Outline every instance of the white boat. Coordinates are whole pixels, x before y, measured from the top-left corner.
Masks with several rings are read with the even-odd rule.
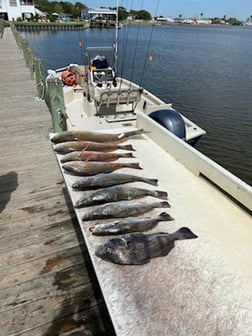
[[[49,93],[56,105],[52,106],[55,129],[59,131],[65,116],[67,117],[65,124],[67,131],[82,130],[123,134],[127,131],[143,128],[147,133],[130,138],[126,143],[134,146],[136,159],[143,169],[133,172],[138,176],[159,179],[158,189],[168,192],[171,206],[169,212],[175,220],[171,222],[162,222],[150,232],[172,232],[183,226],[189,227],[194,233],[198,235],[198,239],[178,242],[175,247],[167,256],[153,259],[149,263],[139,266],[124,266],[112,264],[98,258],[95,254],[98,245],[109,238],[91,235],[89,228],[100,221],[83,222],[82,218],[87,208],[74,209],[89,251],[106,304],[117,335],[128,336],[167,335],[172,336],[197,335],[248,336],[252,334],[252,269],[251,265],[252,245],[252,187],[201,153],[189,144],[196,142],[205,132],[196,125],[174,110],[171,104],[167,104],[146,90],[131,82],[115,76],[113,48],[87,48],[85,65],[71,65],[67,68],[69,79],[68,84],[73,79],[74,85],[63,85],[63,104],[59,102],[61,97],[55,94],[55,90],[62,90],[62,70],[51,72],[47,80]],[[81,178],[67,173],[61,163],[62,154],[56,154],[58,162],[73,204],[80,198],[81,193],[72,190],[72,184]],[[156,209],[151,212],[151,216],[158,215],[161,211]],[[122,168],[123,173],[132,173],[132,169]],[[132,158],[123,159],[119,162],[132,162]],[[150,197],[145,197],[144,202],[151,202]],[[143,187],[140,182],[133,185]],[[168,123],[165,128],[161,123]]]
[[[71,130],[84,128],[88,120],[95,120],[99,124],[103,124],[105,128],[122,127],[126,123],[136,127],[137,115],[143,113],[161,124],[175,134],[190,144],[195,145],[205,131],[184,116],[179,113],[173,108],[171,103],[166,103],[143,88],[132,82],[116,76],[116,50],[112,47],[87,47],[85,50],[85,58],[84,65],[71,64],[62,70],[50,71],[48,79],[61,78],[64,84],[63,91],[65,109],[60,120],[66,115],[66,129]],[[74,112],[78,109],[78,113]]]

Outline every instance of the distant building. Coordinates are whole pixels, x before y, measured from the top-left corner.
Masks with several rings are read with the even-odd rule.
[[[74,20],[73,16],[69,14],[64,13],[60,13],[58,17],[59,21],[64,22],[69,22]]]
[[[204,24],[212,24],[212,20],[210,19],[196,19],[196,23],[199,24],[203,25]]]
[[[17,20],[17,18],[21,18],[23,20],[28,19],[32,17],[32,15],[35,15],[35,11],[34,0],[0,0],[0,17],[5,19],[6,20]]]
[[[249,17],[245,22],[244,24],[250,26],[252,26],[252,17]]]
[[[104,8],[88,8],[90,9],[85,9],[81,10],[81,19],[84,20],[94,20],[107,19],[112,20],[110,19],[115,19],[117,12],[116,10],[112,10]]]
[[[159,17],[155,17],[154,20],[157,24],[170,24],[175,22],[173,19],[169,18]]]

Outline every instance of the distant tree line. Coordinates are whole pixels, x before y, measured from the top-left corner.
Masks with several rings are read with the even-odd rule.
[[[144,10],[132,10],[128,11],[123,7],[119,6],[118,9],[118,17],[119,21],[121,21],[125,20],[129,17],[130,17],[134,20],[151,20],[152,18],[151,14],[148,11]],[[116,7],[112,8],[109,9],[116,9]]]
[[[71,15],[75,19],[80,17],[80,14],[81,10],[86,8],[88,7],[84,4],[80,2],[76,2],[75,4],[69,2],[59,1],[61,2],[56,1],[40,0],[35,0],[35,7],[39,9],[39,10],[43,12],[48,13],[50,19],[50,17],[51,13],[59,13],[57,14],[63,13]]]
[[[71,15],[75,19],[79,18],[81,10],[88,8],[86,5],[80,2],[73,3],[69,2],[61,1],[36,0],[35,0],[35,4],[36,8],[37,8],[43,12],[47,13],[50,20],[52,21],[57,18],[50,15],[53,13],[57,13],[59,14],[63,13]],[[145,10],[132,10],[127,11],[125,7],[119,6],[118,9],[118,17],[119,21],[126,20],[129,16],[133,20],[151,20],[152,18],[151,14]],[[227,19],[225,14],[222,19],[217,17],[211,19],[213,24],[218,24],[223,20],[227,23],[234,25],[238,25],[242,23],[242,22],[235,18],[231,18]],[[109,7],[109,9],[114,10],[117,8],[115,7]],[[183,14],[179,14],[179,18],[183,18]],[[203,13],[201,13],[200,16],[201,20],[203,17]],[[252,20],[252,16],[250,16],[250,20]],[[103,8],[108,8],[106,7],[100,7]]]
[[[43,12],[48,13],[49,15],[53,13],[63,13],[71,15],[75,19],[80,17],[80,14],[81,10],[85,9],[88,7],[86,5],[80,2],[76,2],[75,4],[69,2],[57,1],[39,0],[35,0],[35,4],[36,8],[37,8]],[[152,15],[148,12],[144,10],[140,10],[138,11],[134,10],[130,10],[129,12],[123,7],[119,7],[118,10],[118,17],[119,21],[127,19],[130,15],[134,20],[140,19],[138,20],[150,20]],[[111,7],[108,9],[113,9],[114,11],[117,7]]]

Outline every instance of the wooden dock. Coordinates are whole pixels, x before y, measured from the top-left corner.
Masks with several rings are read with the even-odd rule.
[[[30,74],[9,28],[6,28],[0,43],[0,74],[1,130],[0,137],[1,141],[0,192],[0,328],[2,336],[19,335],[33,336],[80,335],[114,335],[114,331],[81,234],[53,152],[48,136],[52,126],[50,114],[45,103],[36,99],[37,93],[34,81],[30,81]]]

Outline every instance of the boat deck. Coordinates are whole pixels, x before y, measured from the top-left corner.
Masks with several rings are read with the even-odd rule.
[[[204,177],[195,175],[151,139],[151,133],[127,140],[136,150],[135,155],[143,170],[122,169],[121,172],[134,173],[146,177],[159,179],[158,187],[150,187],[159,190],[168,191],[171,209],[155,209],[152,213],[157,215],[162,211],[167,210],[176,221],[170,222],[162,222],[150,232],[172,232],[183,226],[189,227],[200,238],[176,242],[175,247],[167,256],[151,260],[148,264],[137,266],[121,266],[104,261],[95,256],[95,248],[109,237],[94,237],[89,231],[89,226],[99,222],[82,222],[81,218],[85,212],[85,208],[75,210],[95,268],[96,272],[116,333],[123,336],[134,335],[143,336],[161,335],[228,336],[244,335],[248,336],[252,334],[252,270],[251,266],[252,244],[252,227],[251,212],[242,209]],[[72,191],[71,186],[79,177],[62,172],[73,203],[79,199],[81,192]],[[89,118],[86,127],[93,130],[97,129],[97,120]],[[140,183],[133,183],[132,186],[147,187]],[[145,201],[150,202],[152,197],[147,197]],[[100,124],[100,129],[104,129],[104,124]],[[60,161],[60,155],[56,156]]]
[[[45,104],[35,98],[37,94],[35,82],[30,80],[30,75],[10,30],[6,28],[0,43],[0,68],[1,78],[0,85],[1,145],[0,154],[1,158],[0,173],[0,307],[0,334],[4,336],[17,335],[33,336],[80,335],[114,335],[113,327],[110,321],[98,283],[67,192],[50,144],[49,133],[52,128],[51,116]]]
[[[160,223],[154,231],[173,232],[183,225],[188,227],[200,238],[176,242],[174,249],[165,257],[154,259],[149,263],[141,266],[120,266],[103,261],[94,255],[96,246],[107,238],[92,236],[88,229],[90,223],[81,223],[81,216],[85,210],[76,210],[77,221],[71,203],[78,199],[78,193],[71,190],[71,183],[78,178],[63,173],[66,184],[65,189],[48,137],[51,126],[50,116],[43,103],[32,99],[36,93],[11,34],[8,29],[0,43],[1,69],[1,145],[1,237],[0,326],[2,335],[49,335],[114,335],[88,255],[89,252],[116,334],[123,336],[151,336],[155,335],[184,336],[217,336],[250,336],[252,332],[252,270],[251,266],[252,244],[252,223],[250,213],[241,208],[205,178],[195,175],[165,150],[154,142],[151,133],[128,140],[136,150],[135,154],[143,169],[135,171],[127,169],[121,170],[160,180],[157,189],[168,192],[171,208],[167,210],[175,220],[167,223]],[[90,119],[89,129],[97,130],[97,119]],[[152,212],[157,214],[167,209],[160,209]],[[251,198],[247,203],[251,210]]]

